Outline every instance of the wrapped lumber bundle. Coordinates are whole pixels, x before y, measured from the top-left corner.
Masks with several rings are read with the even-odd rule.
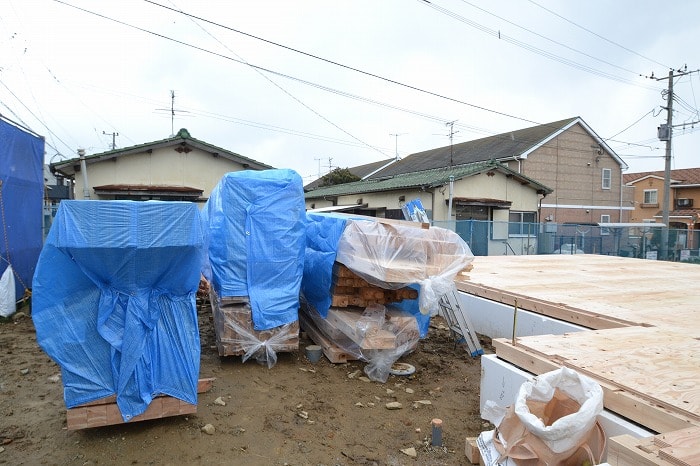
[[[388,289],[401,288],[411,284],[420,285],[420,309],[422,313],[436,315],[438,308],[438,300],[451,289],[456,275],[464,270],[469,270],[474,257],[468,245],[453,231],[437,227],[423,229],[379,222],[359,221],[348,221],[338,244],[336,259],[371,284]]]
[[[382,223],[381,219],[372,220],[360,219],[334,214],[307,214],[307,248],[302,292],[305,299],[300,315],[302,326],[324,350],[324,354],[333,362],[343,362],[349,358],[368,361],[365,371],[372,380],[386,382],[391,365],[405,353],[414,349],[418,341],[427,334],[430,317],[438,311],[437,302],[452,286],[456,274],[469,267],[474,257],[465,242],[453,232],[439,228],[417,228],[412,224]]]
[[[194,204],[185,202],[85,201],[62,201],[39,259],[33,282],[32,315],[39,345],[61,368],[65,402],[68,409],[68,429],[89,427],[125,421],[196,412],[200,351],[200,344],[197,320],[196,299],[204,253],[204,242],[198,209]],[[108,418],[88,418],[87,411],[98,412],[94,402],[114,397],[118,409]],[[70,417],[75,409],[87,416],[81,421]],[[90,410],[81,410],[85,404],[91,404]],[[165,403],[162,394],[173,398]],[[103,414],[107,412],[104,404],[100,404]],[[152,404],[161,406],[154,413]]]
[[[291,352],[298,349],[299,341],[299,324],[298,320],[266,330],[256,330],[253,323],[251,307],[248,298],[221,298],[211,289],[210,293],[214,320],[216,343],[219,355],[225,356],[232,355],[241,355],[246,359],[264,349],[266,361],[272,360],[278,352]]]
[[[276,351],[292,351],[298,349],[298,322],[299,292],[302,280],[305,233],[305,209],[301,176],[291,170],[274,170],[256,171],[246,170],[226,174],[215,187],[202,212],[207,238],[208,263],[203,273],[211,283],[211,302],[214,316],[218,350],[221,356],[241,355],[244,361],[251,357],[272,367],[276,362]],[[271,344],[283,340],[281,345]]]

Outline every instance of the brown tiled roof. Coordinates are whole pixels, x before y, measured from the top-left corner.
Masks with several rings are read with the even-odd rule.
[[[700,168],[688,168],[686,169],[677,169],[671,170],[671,181],[674,186],[683,185],[691,185],[700,184]],[[623,177],[625,184],[631,183],[649,176],[655,176],[663,179],[665,175],[664,169],[657,171],[650,171],[624,174]]]

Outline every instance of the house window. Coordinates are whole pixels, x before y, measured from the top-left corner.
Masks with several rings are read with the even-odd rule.
[[[611,189],[612,170],[608,168],[604,168],[603,170],[602,168],[602,189]]]
[[[600,217],[600,223],[610,223],[610,215],[606,214],[602,214]],[[610,233],[610,229],[606,227],[601,227],[600,232],[601,235],[609,235]]]
[[[650,189],[648,190],[644,190],[644,195],[643,204],[648,204],[657,205],[658,203],[658,190],[654,189]]]
[[[523,212],[511,211],[509,214],[509,236],[534,236],[536,232],[536,229],[534,224],[536,220],[536,212]]]

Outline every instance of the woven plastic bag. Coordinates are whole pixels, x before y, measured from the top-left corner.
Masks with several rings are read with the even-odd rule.
[[[606,436],[596,418],[603,408],[603,391],[598,383],[567,368],[563,368],[544,374],[522,384],[514,405],[500,411],[491,406],[489,412],[489,420],[497,426],[492,441],[500,455],[499,462],[510,457],[520,466],[569,465],[600,464],[605,451]]]

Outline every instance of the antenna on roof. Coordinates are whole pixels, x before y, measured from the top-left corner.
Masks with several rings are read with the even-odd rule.
[[[450,167],[454,166],[453,165],[453,137],[456,132],[454,130],[454,124],[455,124],[457,120],[452,120],[454,121],[446,122],[446,127],[447,125],[450,129],[449,135],[450,143]]]
[[[176,110],[174,106],[175,98],[175,91],[170,89],[171,105],[169,109],[161,108],[155,111],[167,111],[170,113],[171,121],[171,133],[170,137],[175,137],[174,128],[174,119],[176,112],[183,113],[189,113],[188,111],[182,110]]]
[[[397,161],[400,159],[398,151],[398,136],[404,135],[408,133],[390,133],[390,136],[394,136],[395,138],[395,161]]]

